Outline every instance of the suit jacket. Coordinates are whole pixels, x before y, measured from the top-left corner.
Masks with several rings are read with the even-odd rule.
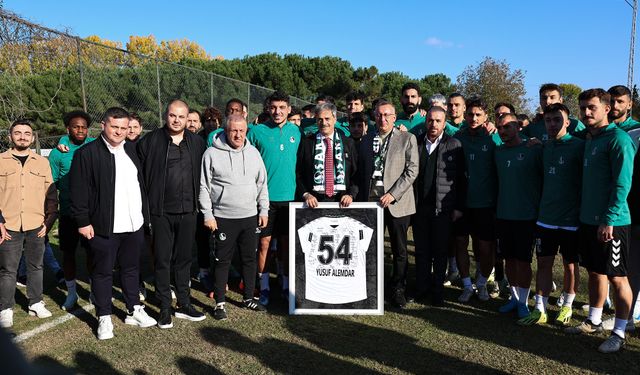
[[[307,192],[317,197],[319,193],[312,190],[314,185],[313,178],[315,171],[314,162],[316,139],[316,133],[303,137],[298,149],[296,169],[296,196],[298,200],[304,200],[302,195]],[[337,192],[338,198],[346,194],[350,195],[355,199],[358,193],[358,186],[355,179],[357,168],[357,159],[358,153],[354,141],[338,129],[336,129],[342,140],[345,165],[345,179],[346,191]]]
[[[419,159],[416,139],[413,134],[401,131],[393,127],[386,156],[383,175],[383,181],[385,193],[390,193],[396,199],[388,208],[392,216],[400,217],[414,214],[416,210],[413,185],[419,170]],[[357,201],[368,201],[373,171],[373,140],[376,132],[371,132],[362,138],[359,151],[358,175],[359,195]]]

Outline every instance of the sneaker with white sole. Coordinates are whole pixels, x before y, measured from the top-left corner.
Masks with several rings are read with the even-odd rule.
[[[556,306],[558,307],[562,307],[564,304],[565,295],[563,291],[559,296],[556,302]]]
[[[482,286],[478,286],[477,288],[477,291],[478,299],[482,301],[488,301],[490,298],[487,287],[486,285]]]
[[[51,312],[45,308],[45,304],[43,300],[39,302],[34,304],[28,307],[30,317],[31,316],[36,316],[39,318],[47,318],[52,316]]]
[[[114,337],[113,326],[110,315],[99,316],[99,325],[97,331],[97,338],[100,340],[105,340],[110,339]]]
[[[179,319],[183,319],[195,322],[204,320],[207,317],[202,312],[198,311],[190,304],[183,306],[179,307],[175,312],[175,317]]]
[[[566,328],[564,331],[569,334],[590,334],[599,333],[603,332],[602,323],[596,325],[592,323],[589,318],[578,325]]]
[[[570,323],[572,315],[572,308],[569,306],[562,306],[554,322],[558,325],[564,326],[568,326]]]
[[[162,309],[160,312],[158,321],[157,322],[159,328],[164,329],[168,329],[173,328],[171,309]]]
[[[215,320],[225,320],[227,319],[227,315],[226,310],[223,304],[216,306],[213,315]]]
[[[458,301],[463,303],[467,303],[475,293],[475,291],[474,289],[469,287],[464,287],[463,290],[462,294],[458,297]]]
[[[128,313],[125,319],[125,324],[138,326],[142,328],[145,328],[153,326],[157,324],[157,321],[149,316],[145,311],[143,305],[136,305],[133,307],[133,311]]]
[[[458,271],[454,271],[456,272],[452,272],[448,273],[446,277],[443,285],[448,286],[452,285],[452,283],[453,283],[460,279],[460,275]]]
[[[258,299],[257,298],[253,298],[251,299],[243,300],[243,306],[248,309],[255,311],[266,311],[266,307],[264,305],[260,304]]]
[[[490,285],[489,290],[489,294],[490,298],[498,298],[500,295],[500,288],[499,283],[494,281],[493,283],[487,285]]]
[[[78,296],[77,293],[68,293],[67,297],[66,297],[65,301],[61,307],[63,311],[71,311],[75,305],[76,305],[78,300]]]
[[[8,328],[13,326],[13,312],[12,308],[10,308],[0,311],[0,327],[4,328]]]
[[[612,333],[609,338],[602,343],[598,348],[598,351],[602,353],[614,353],[619,351],[623,347],[625,343],[625,339],[621,337],[614,333]]]

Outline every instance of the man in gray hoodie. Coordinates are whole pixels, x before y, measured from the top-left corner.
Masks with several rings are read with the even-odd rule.
[[[254,311],[264,311],[265,307],[253,296],[256,272],[256,250],[258,238],[255,227],[263,228],[267,225],[269,204],[266,170],[259,151],[246,140],[247,121],[240,115],[231,115],[226,120],[223,133],[216,135],[210,148],[203,154],[199,200],[200,208],[204,216],[204,225],[215,234],[215,254],[214,263],[215,271],[214,292],[216,303],[214,318],[221,321],[227,318],[225,307],[225,286],[228,280],[229,269],[235,248],[239,251],[242,264],[242,275],[245,287],[243,301],[243,306]]]

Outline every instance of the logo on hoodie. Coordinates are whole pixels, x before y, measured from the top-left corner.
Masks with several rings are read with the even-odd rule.
[[[226,239],[226,234],[224,233],[219,233],[218,237],[220,241],[225,241]]]

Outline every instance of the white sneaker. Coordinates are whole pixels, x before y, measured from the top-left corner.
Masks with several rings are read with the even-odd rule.
[[[62,310],[69,311],[76,305],[78,300],[78,296],[77,293],[69,293],[67,296],[65,301],[63,305],[61,306]]]
[[[125,319],[125,324],[138,326],[144,328],[145,328],[157,325],[157,321],[149,316],[145,311],[143,305],[135,305],[132,313],[129,313]]]
[[[486,285],[482,286],[478,286],[477,289],[478,298],[482,301],[488,301],[490,298],[487,287]]]
[[[462,294],[459,296],[458,301],[463,303],[467,303],[475,293],[474,289],[472,288],[465,287],[463,290]]]
[[[556,304],[557,307],[562,307],[564,305],[565,293],[563,292],[562,291],[558,298]]]
[[[113,326],[110,315],[99,316],[99,325],[97,331],[97,338],[100,340],[105,340],[110,339],[114,337],[113,330]]]
[[[177,298],[175,292],[173,288],[171,288],[171,296],[172,300],[176,300]]]
[[[13,310],[10,308],[0,311],[0,327],[7,328],[12,327],[13,323]]]
[[[449,286],[460,278],[458,270],[454,272],[452,272],[448,273],[443,284],[443,285],[448,286]]]
[[[28,308],[29,312],[29,315],[33,316],[37,316],[39,318],[47,318],[52,316],[51,312],[45,308],[45,304],[43,300],[39,302],[29,306]]]

